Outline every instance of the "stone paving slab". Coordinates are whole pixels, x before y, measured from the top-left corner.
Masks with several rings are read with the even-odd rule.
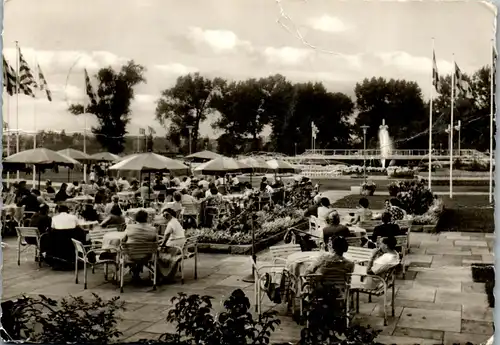
[[[370,304],[367,295],[360,295],[360,313],[355,317],[354,322],[381,330],[382,334],[376,339],[383,344],[449,344],[468,341],[478,343],[489,338],[492,333],[493,309],[488,307],[483,283],[473,283],[470,267],[471,262],[491,262],[494,258],[491,244],[494,238],[488,234],[448,233],[439,234],[411,233],[412,251],[407,258],[408,270],[404,280],[400,276],[396,282],[395,317],[389,317],[388,326],[383,325],[383,297],[373,297]],[[7,238],[8,247],[4,249],[3,282],[3,300],[25,293],[32,295],[43,293],[52,298],[59,298],[71,295],[89,298],[95,293],[106,299],[119,295],[127,304],[127,310],[119,313],[119,329],[124,333],[122,340],[133,341],[145,338],[156,338],[162,333],[173,330],[174,325],[167,324],[165,318],[172,304],[171,299],[179,293],[209,295],[214,297],[214,309],[216,313],[223,309],[222,301],[236,288],[242,288],[251,302],[254,302],[253,285],[242,282],[242,278],[251,272],[250,256],[238,256],[223,254],[200,254],[198,270],[198,280],[193,280],[193,262],[185,262],[185,284],[181,285],[179,276],[176,283],[159,287],[153,292],[150,286],[135,286],[126,279],[125,292],[121,295],[117,286],[104,280],[102,269],[97,269],[95,274],[88,273],[88,290],[83,290],[83,272],[80,270],[80,284],[74,284],[74,272],[58,272],[46,267],[39,269],[33,261],[33,252],[29,250],[22,254],[21,266],[17,266],[16,257],[15,239]],[[282,323],[272,337],[272,341],[295,341],[300,339],[300,329],[287,313],[285,306],[276,306],[264,296],[263,307],[278,310]],[[258,261],[270,260],[269,250],[259,254]],[[390,306],[386,307],[390,316]]]

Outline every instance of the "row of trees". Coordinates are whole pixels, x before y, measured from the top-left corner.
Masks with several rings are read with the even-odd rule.
[[[156,118],[167,130],[169,143],[187,152],[190,130],[193,152],[200,149],[200,125],[207,120],[220,135],[217,140],[219,153],[235,154],[247,151],[268,150],[290,154],[303,151],[311,146],[311,121],[320,129],[316,141],[316,148],[338,148],[359,147],[362,137],[360,125],[369,125],[367,136],[369,147],[376,147],[378,128],[384,118],[397,148],[424,148],[428,147],[429,107],[418,84],[412,81],[377,78],[366,79],[354,86],[355,100],[343,93],[328,91],[322,83],[293,83],[280,74],[264,78],[230,81],[220,78],[208,78],[198,73],[180,76],[173,87],[162,91],[156,107]],[[100,125],[92,130],[100,144],[110,152],[119,153],[124,150],[126,127],[130,120],[130,104],[134,97],[134,87],[145,82],[143,67],[131,61],[117,72],[110,68],[101,69],[95,76],[98,82],[97,99],[86,107],[82,105],[72,105],[69,110],[76,115],[86,112],[95,114]],[[489,146],[489,123],[490,75],[488,67],[484,67],[468,77],[473,91],[473,99],[460,98],[456,101],[455,118],[462,121],[462,148],[471,147],[485,151]],[[444,76],[438,96],[434,101],[434,133],[436,148],[447,148],[448,136],[445,131],[449,123],[450,108],[451,76]],[[271,128],[270,140],[264,143],[260,135],[267,125]]]

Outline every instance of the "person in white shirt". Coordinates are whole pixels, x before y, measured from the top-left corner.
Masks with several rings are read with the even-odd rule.
[[[120,179],[118,181],[118,187],[120,191],[126,191],[130,188],[130,184],[126,178],[124,177],[120,177]]]
[[[182,250],[186,240],[185,235],[185,230],[175,216],[175,211],[171,209],[166,209],[162,212],[167,222],[164,236],[160,243],[160,248],[158,266],[158,271],[160,278],[160,280],[164,282],[173,280],[178,270],[178,266],[181,260]]]
[[[225,183],[224,178],[225,177],[221,176],[215,181],[215,185],[217,186],[224,185]]]
[[[323,227],[327,225],[327,220],[329,215],[333,210],[330,206],[330,201],[327,197],[322,197],[320,203],[320,207],[318,207],[318,216],[317,218],[319,222],[319,227]]]
[[[70,230],[78,228],[80,223],[77,216],[69,213],[69,208],[65,205],[60,205],[58,209],[60,213],[53,217],[52,218],[52,229],[57,230]]]
[[[89,175],[89,180],[91,181],[95,181],[96,179],[96,174],[94,170],[92,170]]]
[[[236,175],[233,175],[232,178],[232,185],[236,187],[239,186],[240,182],[238,178],[237,179]]]
[[[274,190],[269,184],[266,186],[266,192],[270,194],[271,194],[275,191]]]
[[[210,182],[204,179],[200,180],[198,185],[202,187],[203,189],[207,190],[209,185],[210,185]]]

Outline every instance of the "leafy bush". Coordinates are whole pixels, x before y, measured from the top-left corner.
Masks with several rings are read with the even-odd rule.
[[[376,185],[374,182],[370,181],[369,182],[363,183],[361,186],[361,191],[363,195],[374,195],[376,189]]]
[[[465,162],[459,159],[456,159],[454,163],[454,168],[462,170],[480,172],[484,172],[489,171],[489,162],[485,161],[474,160],[467,162]]]
[[[108,301],[104,301],[94,293],[94,299],[89,302],[80,297],[72,297],[58,301],[46,297],[41,295],[37,298],[23,296],[19,299],[2,303],[2,323],[5,339],[19,340],[28,342],[53,343],[107,344],[122,334],[116,328],[117,323],[116,312],[125,309],[122,302],[118,302],[119,296]]]
[[[387,168],[387,173],[390,178],[401,178],[410,179],[415,177],[415,170],[409,168],[401,167],[392,167],[388,169]]]
[[[414,216],[413,221],[413,225],[433,225],[438,223],[440,217],[444,210],[444,204],[442,199],[434,199],[433,203],[427,211],[422,215],[418,215]]]
[[[434,194],[427,188],[425,180],[413,181],[398,181],[397,183],[393,183],[388,186],[389,192],[392,197],[396,190],[397,192],[396,198],[401,202],[402,207],[408,214],[421,215],[428,211],[434,200]]]
[[[346,321],[349,316],[345,314],[345,303],[336,299],[339,295],[338,290],[331,285],[321,284],[312,288],[306,293],[304,306],[305,310],[305,321],[307,321],[307,327],[301,330],[301,336],[300,345],[336,345],[359,344],[378,344],[375,340],[379,332],[369,328],[358,325],[354,325],[348,326]]]
[[[215,316],[211,313],[213,308],[211,296],[187,295],[180,292],[178,297],[171,298],[174,305],[173,309],[168,312],[167,322],[176,324],[176,330],[174,334],[167,333],[160,336],[159,342],[175,345],[244,345],[255,344],[264,345],[269,344],[271,332],[281,323],[276,317],[277,311],[264,312],[258,320],[254,320],[250,311],[250,302],[242,290],[236,289],[224,303],[225,311]]]

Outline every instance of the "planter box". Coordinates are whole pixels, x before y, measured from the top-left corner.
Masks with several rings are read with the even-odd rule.
[[[233,254],[250,255],[252,252],[252,244],[237,245],[239,244],[220,244],[202,243],[198,243],[198,251],[205,253],[218,253]],[[256,253],[269,247],[281,241],[288,230],[284,230],[280,232],[262,240],[256,241],[255,245],[255,249]]]
[[[434,233],[436,232],[437,222],[436,224],[420,225],[412,225],[411,231],[414,232]]]

